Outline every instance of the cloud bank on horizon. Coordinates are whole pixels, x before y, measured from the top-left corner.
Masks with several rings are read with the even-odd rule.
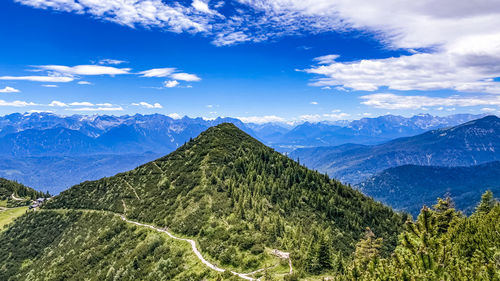
[[[404,0],[400,1],[380,0],[367,1],[353,0],[246,0],[220,1],[196,0],[192,1],[122,0],[95,1],[87,0],[13,0],[20,4],[34,8],[86,15],[99,20],[108,21],[132,28],[146,28],[178,33],[186,33],[209,38],[213,44],[220,47],[276,40],[284,37],[333,32],[347,33],[353,30],[372,35],[388,49],[404,50],[406,54],[383,58],[365,58],[344,61],[341,53],[326,54],[314,59],[314,63],[306,68],[297,67],[297,71],[312,74],[309,85],[329,89],[333,88],[350,92],[355,91],[368,92],[360,96],[360,104],[381,109],[423,109],[430,107],[500,106],[500,101],[497,96],[500,92],[500,31],[495,27],[500,25],[500,6],[496,0],[462,1],[443,0],[438,3],[428,0],[418,1]],[[163,88],[179,87],[181,82],[194,82],[202,80],[195,74],[181,72],[172,67],[151,69],[133,73],[131,68],[117,67],[125,61],[106,59],[91,65],[66,66],[62,65],[47,65],[33,66],[38,71],[45,71],[47,75],[0,76],[0,80],[23,80],[53,83],[66,83],[92,75],[134,75],[165,78]],[[468,95],[462,96],[435,97],[426,96],[425,91],[450,90]],[[405,91],[419,91],[423,94],[406,96]],[[280,117],[268,115],[264,119],[275,120]],[[331,118],[341,118],[346,116],[332,113]],[[398,93],[388,93],[391,89]]]

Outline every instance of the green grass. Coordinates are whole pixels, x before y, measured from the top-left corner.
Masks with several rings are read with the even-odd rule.
[[[7,207],[7,199],[3,200],[0,200],[0,207]]]
[[[17,208],[8,209],[1,211],[0,212],[0,231],[3,230],[4,226],[5,226],[11,222],[16,218],[24,214],[28,208],[29,207],[19,207]]]

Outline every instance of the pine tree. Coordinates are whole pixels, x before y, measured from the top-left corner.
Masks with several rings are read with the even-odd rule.
[[[483,214],[487,213],[491,211],[495,205],[495,200],[493,196],[493,193],[489,190],[482,195],[481,200],[477,207],[476,208],[476,213],[479,214]]]
[[[375,234],[371,230],[368,226],[365,230],[364,238],[357,243],[354,255],[354,264],[357,270],[366,270],[368,263],[377,259],[378,258],[383,239],[381,238],[376,238]]]
[[[318,257],[317,258],[319,266],[321,269],[321,271],[330,270],[332,269],[332,251],[331,247],[330,242],[324,234],[319,244],[318,252],[317,253]]]
[[[434,214],[436,218],[436,223],[438,234],[442,234],[446,233],[448,229],[459,216],[459,213],[455,211],[454,207],[454,203],[450,197],[446,197],[445,201],[444,199],[438,198],[438,203],[435,205],[433,207],[435,211]]]

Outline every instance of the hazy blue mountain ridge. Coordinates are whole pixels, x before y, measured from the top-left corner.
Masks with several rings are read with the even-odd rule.
[[[449,128],[434,130],[415,136],[396,139],[379,145],[367,146],[359,146],[345,145],[341,147],[326,147],[298,149],[290,154],[290,158],[297,159],[309,167],[328,174],[345,182],[358,183],[375,174],[389,168],[408,164],[430,166],[468,166],[500,160],[500,119],[495,116],[488,116],[464,124]]]
[[[415,216],[419,213],[423,205],[432,206],[438,197],[442,198],[449,196],[454,200],[456,208],[468,214],[472,213],[480,198],[480,195],[487,190],[491,190],[495,194],[500,194],[500,162],[496,161],[468,167],[444,167],[428,166],[406,165],[387,169],[359,184],[357,186],[363,193],[389,205],[396,209],[406,211]]]

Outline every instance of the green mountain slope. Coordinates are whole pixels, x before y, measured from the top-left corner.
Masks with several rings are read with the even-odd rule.
[[[20,218],[6,231],[0,234],[0,253],[5,253],[0,256],[0,280],[149,280],[191,280],[216,279],[217,273],[203,266],[196,258],[187,244],[171,239],[152,230],[127,224],[117,216],[109,213],[92,211],[44,211],[32,212]]]
[[[13,181],[8,180],[0,177],[0,203],[5,202],[5,206],[0,205],[0,207],[13,207],[24,206],[28,205],[31,201],[37,198],[44,197],[49,197],[50,195],[40,192],[28,187]]]
[[[63,192],[47,204],[45,208],[60,209],[83,209],[106,210],[117,213],[124,213],[129,219],[168,228],[175,233],[191,237],[198,242],[201,251],[207,259],[226,268],[247,271],[263,267],[270,261],[269,249],[278,249],[290,253],[295,268],[308,274],[317,274],[331,270],[336,266],[334,261],[350,255],[366,227],[370,227],[376,234],[384,238],[383,253],[389,253],[394,246],[404,218],[387,207],[317,172],[313,172],[262,144],[230,124],[221,124],[206,131],[171,154],[125,173],[95,181],[82,183]]]
[[[447,194],[452,198],[455,203],[456,208],[468,214],[472,213],[482,194],[487,190],[491,190],[495,194],[500,194],[500,162],[496,161],[469,167],[446,167],[426,166],[406,165],[388,169],[357,185],[363,193],[389,205],[398,210],[403,210],[412,214],[416,217],[419,213],[423,205],[431,206],[438,197],[444,198]]]

